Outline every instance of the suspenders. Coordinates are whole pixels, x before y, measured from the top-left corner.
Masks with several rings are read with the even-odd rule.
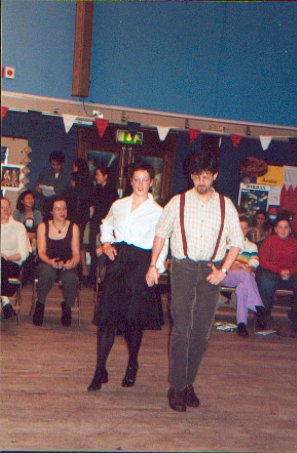
[[[183,247],[183,251],[185,256],[188,257],[187,248],[187,243],[185,231],[184,220],[185,198],[185,192],[183,192],[180,196],[180,221],[182,240]],[[219,232],[217,240],[213,254],[210,260],[212,262],[215,258],[220,243],[224,225],[225,215],[225,203],[224,196],[220,194],[219,195],[220,205],[221,219],[221,223]]]

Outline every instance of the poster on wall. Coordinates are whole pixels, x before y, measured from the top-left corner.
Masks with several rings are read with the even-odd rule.
[[[244,209],[249,217],[253,217],[257,211],[262,210],[267,211],[268,207],[268,201],[270,189],[270,186],[266,185],[254,184],[249,184],[241,183],[240,186],[238,204],[240,207]]]
[[[23,187],[22,180],[23,177],[22,170],[24,166],[22,165],[14,165],[6,164],[1,166],[1,190],[5,190],[18,191]]]

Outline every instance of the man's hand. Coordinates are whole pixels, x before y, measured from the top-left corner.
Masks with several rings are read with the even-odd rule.
[[[219,285],[224,279],[226,275],[221,269],[217,269],[214,265],[215,264],[209,264],[209,265],[212,269],[212,273],[208,275],[208,276],[206,279],[208,282],[214,285]]]
[[[149,267],[149,268],[145,278],[148,286],[151,287],[155,284],[158,284],[159,274],[157,270],[156,266],[153,265]]]
[[[117,254],[116,248],[111,245],[112,244],[108,243],[109,242],[103,244],[103,251],[108,257],[111,261],[114,261]]]

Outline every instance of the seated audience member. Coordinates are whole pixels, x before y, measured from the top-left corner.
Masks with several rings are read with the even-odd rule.
[[[274,233],[263,242],[259,253],[260,265],[257,270],[256,277],[260,294],[265,308],[266,315],[270,315],[272,309],[275,290],[280,288],[292,290],[294,293],[293,304],[289,316],[290,324],[285,330],[287,336],[294,336],[297,332],[297,239],[291,236],[291,229],[289,219],[280,217],[275,222]],[[282,334],[282,327],[278,333]]]
[[[255,215],[253,221],[253,225],[249,230],[247,235],[248,239],[254,243],[256,243],[258,247],[260,246],[264,239],[271,235],[272,231],[272,226],[271,226],[267,212],[260,210]]]
[[[69,181],[70,176],[65,172],[64,168],[65,156],[63,152],[59,151],[55,151],[50,154],[49,159],[50,165],[50,169],[44,171],[39,175],[37,183],[35,190],[38,195],[38,207],[42,213],[45,218],[50,218],[50,208],[52,200],[54,196],[63,196],[68,187]],[[53,190],[53,194],[46,192],[43,186],[48,186]]]
[[[79,230],[78,226],[67,219],[67,207],[66,202],[63,198],[57,197],[53,199],[52,210],[52,220],[47,220],[39,224],[37,232],[37,247],[39,260],[38,269],[39,275],[37,289],[37,293],[38,299],[33,317],[33,323],[38,326],[43,325],[44,309],[47,296],[55,282],[61,281],[64,299],[61,305],[62,309],[62,325],[67,326],[71,326],[71,307],[75,301],[78,283],[77,267],[80,260],[80,247]]]
[[[13,296],[16,290],[16,285],[9,282],[9,278],[18,278],[20,273],[22,263],[25,261],[29,253],[29,242],[25,228],[23,224],[14,220],[11,215],[12,210],[9,200],[3,197],[1,200],[1,298],[3,317],[6,319],[16,315],[16,314],[10,302],[9,297]]]
[[[261,328],[265,326],[263,322],[264,311],[263,306],[255,279],[254,272],[259,264],[257,245],[249,241],[246,236],[249,228],[249,223],[248,218],[241,217],[240,220],[240,224],[244,237],[244,246],[228,273],[221,284],[228,287],[236,287],[237,305],[237,321],[238,327],[237,331],[239,336],[248,336],[247,326],[248,310],[256,311],[257,321],[257,326]]]
[[[32,250],[36,249],[35,248],[36,242],[36,233],[38,224],[42,221],[42,215],[40,211],[35,208],[35,198],[33,192],[29,190],[26,190],[19,195],[17,202],[16,208],[13,213],[13,218],[17,221],[23,223],[27,231],[28,236],[30,241]],[[28,281],[33,280],[34,276],[35,264],[35,255],[31,252],[28,258],[23,264],[23,283]]]

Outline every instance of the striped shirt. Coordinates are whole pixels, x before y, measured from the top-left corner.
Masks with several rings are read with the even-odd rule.
[[[185,232],[187,241],[188,255],[189,259],[196,261],[209,261],[214,251],[219,232],[221,221],[219,194],[213,190],[213,194],[210,200],[206,202],[200,199],[195,188],[186,192],[185,203],[184,218]],[[171,238],[171,250],[172,256],[178,259],[185,259],[180,224],[180,196],[177,195],[166,205],[156,228],[156,236],[164,238]],[[238,215],[235,207],[229,198],[225,197],[225,219],[223,232],[219,247],[214,261],[221,261],[225,256],[227,248],[227,243],[231,247],[243,248],[243,235],[240,226]]]

